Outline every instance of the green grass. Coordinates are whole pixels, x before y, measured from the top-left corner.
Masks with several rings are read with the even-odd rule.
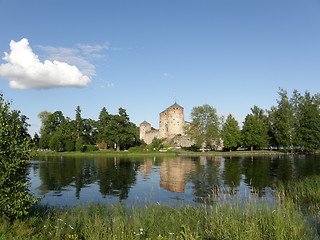
[[[94,204],[87,206],[81,206],[64,209],[43,207],[39,206],[27,217],[11,224],[2,219],[0,223],[0,239],[98,239],[134,239],[142,239],[146,240],[157,239],[207,239],[244,239],[248,240],[271,239],[319,239],[316,229],[295,207],[293,203],[289,201],[270,205],[251,200],[245,203],[225,203],[207,207],[186,206],[182,207],[176,207],[153,205],[127,207],[120,205],[102,205]]]
[[[301,179],[297,181],[284,183],[283,182],[279,184],[275,187],[277,191],[277,196],[281,199],[285,200],[290,199],[304,208],[311,210],[320,211],[320,176],[315,175]]]
[[[282,154],[281,152],[264,150],[248,151],[237,151],[227,152],[229,151],[224,152],[220,151],[198,152],[193,152],[189,151],[183,152],[176,152],[172,151],[164,152],[125,152],[123,151],[119,152],[107,150],[102,150],[104,151],[97,151],[79,152],[75,151],[69,152],[38,152],[37,154],[40,156],[90,156],[94,157],[105,156],[109,156],[114,157],[112,156],[125,157],[148,156],[162,156],[195,155],[228,155],[232,154],[236,155],[241,154]]]
[[[87,156],[96,157],[107,156],[114,157],[112,156],[125,157],[145,156],[177,156],[178,153],[174,152],[150,152],[132,153],[128,152],[104,151],[100,151],[82,152],[78,152],[74,151],[72,152],[38,152],[37,154],[40,156]]]

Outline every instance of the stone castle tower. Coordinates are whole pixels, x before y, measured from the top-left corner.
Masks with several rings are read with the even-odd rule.
[[[148,144],[150,144],[154,138],[165,138],[167,143],[171,143],[175,145],[182,146],[190,146],[193,144],[188,137],[184,133],[184,127],[187,123],[184,119],[184,108],[175,103],[169,107],[159,114],[159,129],[157,130],[151,128],[151,124],[145,121],[140,124],[140,139],[144,141]]]
[[[160,117],[159,126],[160,127],[159,132],[159,137],[162,138],[171,138],[177,135],[182,135],[184,132],[183,128],[185,124],[184,117],[184,108],[179,105],[176,103],[160,113]]]

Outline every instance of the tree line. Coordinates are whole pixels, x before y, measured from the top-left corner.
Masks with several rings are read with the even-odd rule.
[[[216,139],[215,145],[221,141],[225,150],[234,150],[240,147],[251,149],[275,149],[286,152],[314,152],[320,148],[320,94],[311,95],[307,90],[303,95],[296,90],[292,92],[292,97],[288,96],[287,90],[279,89],[277,102],[277,106],[272,106],[270,110],[264,110],[256,106],[251,108],[251,113],[246,116],[241,130],[239,124],[231,114],[224,118],[219,118],[215,109],[211,106],[206,104],[192,109],[191,116],[192,120],[190,125],[186,127],[186,132],[195,142],[198,147],[203,147],[212,145],[212,139]]]
[[[119,107],[118,114],[109,114],[104,106],[100,112],[98,121],[90,119],[82,118],[81,113],[81,108],[78,106],[75,111],[75,118],[73,121],[70,117],[65,117],[61,111],[57,111],[53,113],[45,111],[42,112],[38,115],[41,120],[42,124],[40,131],[41,138],[35,134],[34,141],[37,146],[42,149],[50,149],[56,151],[85,151],[90,145],[94,145],[97,143],[104,143],[106,148],[109,146],[118,149],[116,150],[127,149],[133,146],[140,145],[138,126],[131,122],[125,109]]]
[[[275,149],[287,152],[312,152],[320,149],[320,94],[313,95],[307,91],[303,94],[299,93],[296,89],[290,97],[285,89],[279,89],[278,94],[277,105],[272,107],[268,110],[261,109],[257,106],[253,106],[250,113],[246,116],[241,129],[237,121],[231,113],[226,117],[219,117],[215,108],[207,104],[200,106],[194,107],[191,112],[191,123],[186,126],[185,131],[188,136],[195,142],[194,149],[217,148],[217,146],[223,146],[224,150],[235,150],[241,147],[252,150],[261,149]],[[118,114],[109,114],[104,106],[100,112],[99,119],[95,120],[82,118],[79,105],[75,111],[75,120],[65,117],[61,111],[51,113],[44,111],[39,114],[42,124],[40,131],[41,138],[36,134],[33,140],[39,148],[46,149],[46,148],[57,151],[84,151],[87,145],[94,145],[97,143],[104,143],[111,148],[126,149],[143,144],[140,140],[138,127],[130,121],[125,109],[119,108]]]

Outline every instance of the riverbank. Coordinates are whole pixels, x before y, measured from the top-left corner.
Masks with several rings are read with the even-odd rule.
[[[160,240],[165,239],[244,239],[248,240],[271,239],[318,239],[316,224],[307,220],[301,212],[297,210],[292,202],[279,202],[271,206],[265,203],[258,203],[253,200],[245,203],[225,203],[207,207],[203,206],[199,207],[192,206],[176,207],[153,205],[126,207],[120,204],[116,205],[102,205],[94,204],[64,209],[59,208],[35,207],[32,213],[27,217],[11,224],[2,219],[0,227],[0,239],[77,239],[112,239],[116,240],[139,239],[149,240],[154,239]]]
[[[37,152],[36,154],[40,156],[97,156],[95,157],[104,156],[112,156],[110,157],[117,156],[122,157],[149,156],[151,157],[156,156],[179,156],[183,157],[202,156],[245,156],[256,155],[254,156],[261,155],[289,155],[293,153],[287,153],[276,151],[258,150],[260,151],[242,151],[224,152],[220,151],[198,152],[194,152],[184,151],[186,152],[178,151],[156,152],[133,152],[123,151],[119,152],[113,151],[98,151],[78,152],[72,151],[74,152],[59,152],[49,151]]]
[[[300,180],[281,183],[274,187],[277,200],[271,203],[260,199],[252,198],[244,201],[240,199],[232,201],[212,202],[208,205],[175,207],[166,205],[154,204],[127,206],[121,203],[117,204],[90,204],[64,208],[39,205],[33,207],[29,215],[12,223],[0,217],[0,240],[21,239],[73,239],[77,240],[94,239],[139,239],[143,240],[184,239],[241,239],[251,240],[268,239],[320,239],[317,230],[319,226],[320,194],[320,176],[311,176]]]

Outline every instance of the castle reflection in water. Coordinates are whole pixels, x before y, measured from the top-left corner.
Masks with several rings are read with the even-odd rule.
[[[272,193],[274,185],[281,181],[295,180],[305,176],[320,174],[320,155],[305,156],[301,155],[290,156],[284,155],[260,156],[205,156],[161,157],[71,157],[38,157],[30,168],[31,190],[40,196],[46,196],[41,202],[51,204],[69,205],[75,203],[100,202],[114,203],[120,201],[133,202],[137,199],[148,199],[151,203],[162,202],[174,199],[181,199],[188,203],[199,203],[210,196],[216,197],[215,189],[220,188],[227,190],[218,194],[240,195],[242,191],[247,191],[257,197],[265,196]]]

